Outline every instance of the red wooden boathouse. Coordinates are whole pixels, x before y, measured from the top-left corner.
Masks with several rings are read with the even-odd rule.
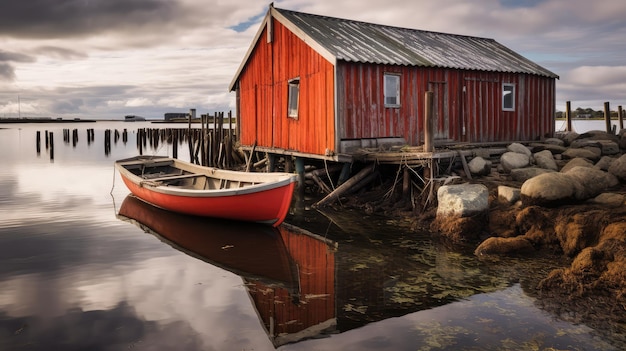
[[[257,145],[257,151],[350,162],[352,153],[359,148],[390,143],[417,146],[424,143],[424,96],[426,91],[433,91],[434,143],[455,142],[481,143],[492,142],[531,141],[554,133],[555,97],[555,82],[557,75],[491,39],[433,32],[368,23],[279,9],[271,6],[228,89],[236,92],[240,139],[242,146]]]

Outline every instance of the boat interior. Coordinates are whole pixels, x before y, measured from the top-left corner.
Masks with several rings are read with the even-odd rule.
[[[134,164],[124,165],[127,170],[143,179],[142,184],[154,186],[163,186],[176,187],[184,189],[203,190],[216,190],[242,188],[256,184],[258,183],[243,181],[235,181],[227,179],[215,177],[202,173],[196,173],[184,170],[175,166],[173,161],[169,160],[170,161],[144,162]]]

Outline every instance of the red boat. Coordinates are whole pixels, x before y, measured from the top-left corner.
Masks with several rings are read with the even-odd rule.
[[[283,222],[289,209],[297,176],[293,174],[275,172],[269,173],[240,172],[200,166],[168,157],[152,156],[138,156],[116,161],[115,166],[129,190],[140,199],[160,208],[179,213],[201,216],[270,224],[276,227]]]

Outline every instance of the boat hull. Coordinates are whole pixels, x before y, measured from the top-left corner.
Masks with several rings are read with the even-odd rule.
[[[289,175],[280,180],[238,189],[194,190],[154,184],[134,174],[123,168],[120,163],[116,163],[123,181],[132,194],[144,201],[156,206],[167,210],[185,214],[234,220],[263,223],[278,226],[284,221],[289,209],[295,185],[295,178]],[[216,171],[205,167],[208,173]],[[201,170],[201,166],[194,166]]]

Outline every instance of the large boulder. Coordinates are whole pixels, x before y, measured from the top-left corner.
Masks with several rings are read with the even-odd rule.
[[[512,152],[510,151],[503,154],[500,159],[500,163],[503,169],[506,173],[510,173],[514,169],[522,168],[526,167],[530,165],[530,156],[522,153]]]
[[[437,192],[438,204],[437,213],[437,217],[444,217],[448,216],[461,217],[467,217],[486,212],[489,207],[488,199],[489,195],[488,189],[485,185],[479,184],[459,184],[455,185],[445,185],[440,187]]]
[[[543,150],[534,154],[533,156],[535,160],[536,165],[541,168],[546,169],[557,171],[558,167],[554,159],[552,152],[551,152],[547,150]]]
[[[561,168],[560,172],[565,173],[569,170],[575,167],[581,166],[584,167],[594,167],[593,163],[587,159],[583,158],[574,158],[569,161]]]
[[[512,180],[523,182],[538,175],[551,172],[555,172],[554,171],[546,169],[535,167],[525,167],[527,168],[512,169],[510,173]]]
[[[576,186],[567,174],[559,172],[552,172],[541,174],[524,182],[521,188],[521,198],[524,205],[544,205],[548,206],[557,205],[570,202],[576,198]]]
[[[600,160],[601,154],[598,153],[584,148],[570,148],[563,152],[562,155],[564,159],[585,158],[594,161]]]
[[[616,177],[622,182],[626,182],[626,154],[624,154],[612,163],[607,171]]]
[[[600,194],[605,190],[611,187],[618,185],[619,183],[618,179],[612,174],[590,167],[579,167],[581,166],[570,169],[565,174],[569,177],[576,188],[575,198],[579,200],[585,200],[596,196]]]
[[[608,156],[603,156],[594,166],[594,168],[599,169],[607,172],[611,165],[616,159],[616,158]]]

